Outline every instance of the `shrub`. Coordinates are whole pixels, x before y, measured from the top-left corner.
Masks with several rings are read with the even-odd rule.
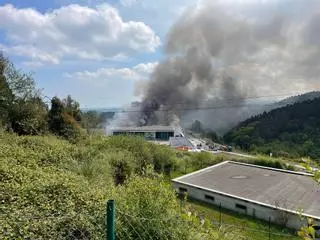
[[[202,227],[199,219],[193,216],[189,216],[185,213],[181,211],[181,206],[177,199],[174,191],[160,178],[152,179],[148,179],[141,177],[133,177],[122,186],[115,189],[112,195],[116,201],[117,216],[117,239],[169,239],[173,240],[188,239],[223,239],[223,236],[219,235],[212,227]]]
[[[18,136],[0,132],[0,236],[7,239],[104,239],[105,225],[105,205],[107,200],[111,198],[116,199],[118,222],[119,239],[136,239],[137,232],[148,239],[222,239],[217,231],[208,226],[201,226],[198,217],[189,217],[177,201],[174,191],[160,176],[155,174],[149,164],[142,169],[141,163],[149,155],[152,162],[155,158],[160,163],[166,157],[165,148],[158,146],[153,146],[139,139],[126,138],[105,138],[99,137],[85,140],[75,145],[52,136]],[[116,186],[112,182],[113,178],[120,179],[125,184]],[[141,221],[141,217],[151,219],[149,222]],[[126,213],[128,218],[121,218],[121,213]],[[120,145],[121,141],[128,145]],[[130,216],[138,217],[130,220]],[[141,147],[143,153],[138,153]]]

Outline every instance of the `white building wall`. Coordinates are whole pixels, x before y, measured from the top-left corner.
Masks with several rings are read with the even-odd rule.
[[[261,220],[269,221],[269,216],[272,223],[281,224],[281,222],[279,221],[281,214],[280,210],[275,209],[253,203],[246,201],[219,194],[213,193],[202,189],[189,186],[179,183],[173,182],[173,186],[175,190],[179,193],[179,188],[187,189],[187,195],[192,198],[216,205],[221,207],[227,209],[240,213],[246,214]],[[299,229],[306,224],[306,219],[301,220],[300,216],[295,214],[285,212],[288,220],[286,226],[293,229]],[[243,210],[236,207],[236,203],[247,207],[247,209]],[[205,198],[205,194],[214,197],[214,201]]]

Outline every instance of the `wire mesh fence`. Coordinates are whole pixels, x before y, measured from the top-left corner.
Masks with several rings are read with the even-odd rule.
[[[81,240],[102,239],[106,239],[105,234],[106,225],[104,219],[104,214],[85,214],[81,213],[63,214],[54,214],[42,215],[32,214],[32,215],[21,212],[20,213],[14,212],[16,213],[4,214],[0,214],[0,239],[10,240],[23,239],[47,239],[62,240],[66,239],[71,240]]]
[[[108,210],[97,212],[77,212],[65,214],[57,214],[37,215],[37,213],[29,214],[23,211],[19,212],[0,214],[0,239],[26,239],[85,240],[105,239],[112,240],[154,240],[189,239],[209,240],[216,239],[232,239],[243,240],[257,239],[265,240],[292,239],[296,238],[293,234],[275,232],[269,227],[267,222],[265,228],[258,228],[234,224],[224,223],[222,214],[222,219],[213,219],[209,220],[200,214],[189,212],[164,218],[160,218],[147,213],[134,213],[120,208],[113,208],[113,215],[109,215]],[[110,222],[110,217],[114,220]],[[112,239],[110,234],[114,234]],[[110,228],[113,231],[109,232]]]
[[[197,230],[192,229],[194,226],[194,222],[192,218],[189,219],[178,216],[174,218],[166,219],[154,219],[143,216],[135,215],[130,215],[117,209],[117,218],[116,233],[117,239],[144,239],[148,240],[155,239],[171,239],[174,237],[178,237],[175,239],[220,239],[226,239],[249,240],[254,239],[265,240],[292,239],[296,237],[292,234],[273,232],[273,229],[268,228],[268,223],[266,223],[266,228],[260,229],[252,227],[246,227],[241,225],[229,224],[225,223],[221,220],[212,221],[206,222],[206,220],[200,216],[196,216],[198,222],[200,223]],[[181,232],[174,232],[179,236],[173,236],[173,231],[170,230],[170,227],[181,226],[181,225],[190,230],[186,236]],[[214,238],[209,234],[205,234],[205,228],[212,228],[217,234]]]
[[[188,229],[188,225],[191,225],[193,222],[185,220],[178,216],[172,218],[162,219],[154,219],[142,216],[136,215],[130,215],[120,211],[117,211],[117,226],[116,224],[117,232],[117,239],[127,239],[148,240],[155,239],[153,240],[180,239],[186,239],[186,231],[178,231],[182,226],[187,227],[184,229]],[[190,239],[198,239],[197,234],[190,230],[189,235]]]

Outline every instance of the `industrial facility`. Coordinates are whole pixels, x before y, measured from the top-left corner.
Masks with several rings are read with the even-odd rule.
[[[305,222],[307,217],[313,218],[316,222],[320,223],[320,188],[312,178],[311,174],[290,171],[230,161],[226,161],[207,168],[182,176],[172,180],[175,190],[181,194],[187,194],[188,197],[196,199],[247,215],[260,219],[273,222],[278,224],[285,225],[290,228],[299,229]]]
[[[176,150],[190,151],[194,149],[195,149],[195,147],[190,141],[190,140],[185,137],[181,136],[179,137],[170,137],[169,140],[169,145],[173,148],[178,149]]]
[[[172,126],[164,126],[159,125],[155,126],[151,126],[133,127],[123,127],[115,128],[111,129],[112,135],[130,135],[141,136],[145,138],[146,140],[165,141],[169,141],[169,138],[172,137],[177,136],[181,136],[181,131]]]

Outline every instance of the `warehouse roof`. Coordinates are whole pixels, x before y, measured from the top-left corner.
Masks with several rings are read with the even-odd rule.
[[[213,192],[235,198],[270,207],[277,208],[287,211],[298,213],[299,209],[303,209],[303,215],[309,216],[315,218],[320,219],[320,188],[312,178],[310,174],[296,172],[277,169],[229,161],[227,161],[172,180],[175,182]]]
[[[172,126],[154,125],[150,126],[146,126],[136,127],[122,127],[112,128],[111,130],[114,132],[156,132],[154,131],[163,132],[170,132],[175,131],[175,128]]]

